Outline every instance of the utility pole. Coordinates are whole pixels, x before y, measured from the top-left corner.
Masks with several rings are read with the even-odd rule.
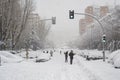
[[[91,47],[90,45],[91,49],[93,48],[92,43],[92,26],[91,28]]]
[[[1,59],[1,55],[0,58],[0,66],[2,65],[1,62],[2,62]]]
[[[106,59],[105,54],[105,47],[106,39],[106,35],[103,35],[102,39],[103,45],[103,60],[105,63],[105,57]]]

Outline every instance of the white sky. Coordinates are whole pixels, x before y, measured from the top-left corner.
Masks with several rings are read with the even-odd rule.
[[[59,44],[60,45],[64,43],[72,40],[77,38],[79,35],[79,21],[80,17],[84,17],[82,16],[75,15],[75,19],[74,20],[70,20],[69,17],[69,10],[70,10],[74,9],[76,13],[80,12],[84,12],[85,7],[89,5],[98,5],[96,6],[105,5],[114,5],[114,2],[115,0],[36,0],[36,12],[43,18],[51,18],[52,16],[56,16],[56,21],[57,19],[56,25],[52,25],[51,32],[49,36],[50,40],[54,41],[56,45],[57,44]],[[116,0],[118,4],[119,0]]]

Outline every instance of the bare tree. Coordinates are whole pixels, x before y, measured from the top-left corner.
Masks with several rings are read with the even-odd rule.
[[[15,39],[15,41],[13,47],[15,47],[18,43],[20,39],[21,34],[25,28],[27,24],[27,20],[28,20],[30,14],[32,13],[33,9],[33,1],[31,0],[24,0],[26,1],[21,0],[24,2],[21,2],[25,4],[22,5],[23,7],[21,18],[21,22],[20,27],[18,34]]]

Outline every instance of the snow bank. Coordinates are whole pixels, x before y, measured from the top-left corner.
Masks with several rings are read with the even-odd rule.
[[[37,51],[28,51],[29,55],[28,53],[29,58],[35,58],[41,54],[43,52],[39,50]],[[19,53],[19,56],[22,56],[24,59],[26,56],[26,51],[23,51]]]
[[[23,60],[21,57],[14,55],[7,51],[0,51],[0,53],[1,61],[5,63],[15,62],[19,62]]]
[[[115,69],[112,65],[106,62],[104,62],[101,60],[91,61],[87,61],[82,58],[78,57],[76,58],[79,60],[78,63],[81,67],[82,65],[85,70],[86,73],[87,71],[89,75],[89,73],[93,74],[94,77],[96,77],[96,79],[89,79],[92,80],[120,80],[120,75],[119,77],[120,71],[119,69]]]
[[[33,61],[40,62],[44,62],[50,60],[50,52],[48,50],[48,53],[44,53],[42,52],[46,50],[42,50],[32,51],[31,50],[27,52],[30,53],[28,55],[29,59],[32,59]],[[26,58],[26,51],[24,51],[18,54],[18,55],[24,58]]]
[[[112,64],[117,68],[120,68],[120,50],[118,50],[113,52],[109,55],[108,62]]]

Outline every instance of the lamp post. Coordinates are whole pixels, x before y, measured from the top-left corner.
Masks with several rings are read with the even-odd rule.
[[[106,37],[104,28],[102,24],[99,20],[100,19],[96,19],[98,18],[94,16],[94,15],[86,13],[74,13],[74,10],[69,10],[69,17],[70,19],[74,19],[74,14],[79,15],[84,15],[94,18],[99,24],[102,30],[102,35]],[[105,46],[106,38],[103,43],[103,61],[105,61]],[[102,38],[103,38],[103,37],[102,36]]]

